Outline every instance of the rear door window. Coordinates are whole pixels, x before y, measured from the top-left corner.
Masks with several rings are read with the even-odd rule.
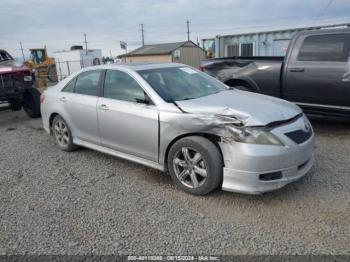
[[[101,72],[100,70],[95,70],[93,71],[89,71],[81,73],[77,78],[75,86],[75,93],[80,94],[93,96],[97,96],[97,94]]]
[[[328,34],[322,35],[309,36],[305,38],[302,46],[299,53],[298,58],[299,61],[347,61],[348,57],[348,53],[347,40],[348,36],[345,34]]]

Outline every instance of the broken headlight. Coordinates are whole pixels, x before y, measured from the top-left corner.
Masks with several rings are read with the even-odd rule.
[[[282,146],[284,145],[280,139],[275,135],[265,128],[263,127],[246,127],[244,128],[233,128],[234,133],[233,138],[234,141],[244,143],[252,144],[269,145],[278,145]]]

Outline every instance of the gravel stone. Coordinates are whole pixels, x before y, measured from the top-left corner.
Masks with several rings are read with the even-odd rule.
[[[0,254],[140,254],[144,255],[201,254],[207,255],[242,254],[350,254],[350,121],[317,117],[310,118],[316,133],[316,164],[306,177],[280,190],[259,196],[252,196],[225,192],[218,190],[204,197],[193,196],[176,189],[169,177],[155,170],[117,158],[83,148],[71,153],[62,152],[54,145],[53,138],[43,131],[40,119],[30,119],[22,112],[0,112]]]

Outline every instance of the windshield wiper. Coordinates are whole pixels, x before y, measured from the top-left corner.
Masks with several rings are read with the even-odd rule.
[[[180,100],[182,101],[189,100],[196,99],[194,98],[187,97],[182,99]]]

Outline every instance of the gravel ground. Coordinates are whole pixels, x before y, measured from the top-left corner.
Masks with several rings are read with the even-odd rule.
[[[40,120],[29,119],[23,112],[0,112],[0,254],[188,254],[350,254],[350,121],[315,118],[311,119],[317,135],[316,163],[312,170],[305,178],[278,191],[259,196],[251,196],[217,191],[205,197],[191,196],[175,188],[170,178],[157,171],[116,158],[86,149],[81,149],[72,153],[65,153],[56,148],[52,138],[44,132]]]

